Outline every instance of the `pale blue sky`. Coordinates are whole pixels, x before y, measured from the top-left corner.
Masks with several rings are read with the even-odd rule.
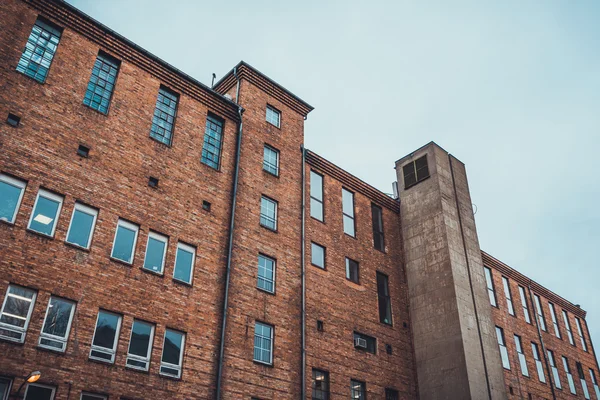
[[[600,1],[437,1],[421,2],[391,1],[247,1],[69,0],[86,13],[209,86],[213,71],[220,77],[243,59],[316,107],[306,122],[305,145],[383,191],[391,192],[394,161],[433,139],[466,164],[481,244],[486,251],[588,311],[588,322],[595,344],[600,347],[600,271],[597,254],[600,244],[600,161],[596,155],[600,139]]]

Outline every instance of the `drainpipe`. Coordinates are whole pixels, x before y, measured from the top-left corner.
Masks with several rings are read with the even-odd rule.
[[[305,206],[306,208],[305,199],[305,191],[306,183],[305,185],[306,176],[305,178],[306,149],[301,145],[302,157],[302,187],[301,194],[302,192],[301,211],[301,259],[302,299],[301,322],[301,337],[302,347],[301,351],[302,355],[301,366],[301,395],[300,399],[302,400],[306,399],[305,393],[306,373],[306,336],[305,332],[306,322],[306,296],[305,273]]]
[[[233,190],[229,231],[226,270],[226,274],[224,298],[223,304],[221,332],[219,354],[215,399],[219,400],[221,396],[222,377],[225,339],[228,305],[228,299],[231,269],[231,265],[233,242],[233,235],[235,224],[235,213],[236,207],[240,157],[243,127],[242,117],[243,109],[239,104],[240,82],[237,72],[237,66],[232,72],[237,80],[236,95],[235,101],[238,105],[238,112],[240,120],[238,128],[238,132],[235,162],[235,168],[233,184]]]

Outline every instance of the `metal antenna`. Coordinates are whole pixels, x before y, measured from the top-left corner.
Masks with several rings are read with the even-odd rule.
[[[214,87],[214,83],[216,76],[216,74],[214,73],[212,73],[212,80],[211,87]]]

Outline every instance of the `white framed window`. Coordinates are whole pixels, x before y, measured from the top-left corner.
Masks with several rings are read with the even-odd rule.
[[[264,146],[263,163],[263,169],[267,172],[278,177],[279,173],[279,151],[270,146],[266,145]]]
[[[324,215],[323,192],[323,176],[311,170],[310,173],[310,216],[322,222],[324,221]]]
[[[258,274],[257,287],[261,289],[270,293],[275,293],[275,277],[276,261],[271,258],[261,254],[259,254],[258,259]]]
[[[571,345],[575,346],[575,343],[573,335],[568,316],[567,312],[564,310],[562,310],[562,313],[563,319],[565,323],[566,328],[569,342]]]
[[[549,302],[548,304],[549,306],[550,312],[555,334],[558,338],[561,338],[561,335],[556,315],[554,304]]]
[[[502,276],[503,287],[506,299],[508,311],[510,315],[515,315],[512,299],[509,282],[508,278]]]
[[[355,238],[355,213],[354,198],[354,194],[346,189],[342,188],[342,195],[343,217],[343,232]]]
[[[501,356],[502,364],[505,369],[510,370],[510,365],[508,353],[505,340],[504,333],[502,328],[496,326],[496,334]]]
[[[2,200],[0,203],[0,220],[11,223],[11,224],[15,222],[16,216],[20,207],[26,186],[26,182],[16,179],[4,174],[0,174],[0,197]]]
[[[515,334],[514,337],[515,344],[517,352],[519,362],[522,375],[529,377],[525,354],[524,353],[521,340],[521,337]]]
[[[29,222],[28,229],[50,237],[54,236],[58,218],[62,207],[63,197],[43,189],[39,189]]]
[[[23,343],[31,316],[32,311],[35,303],[37,293],[34,290],[11,284],[8,288],[0,314],[0,336],[4,339],[20,343]]]
[[[133,263],[136,243],[139,230],[139,226],[121,219],[119,219],[116,230],[111,257],[130,264]]]
[[[87,249],[89,249],[92,238],[97,218],[98,210],[80,203],[76,201],[73,211],[67,235],[66,241],[71,244]]]
[[[185,244],[181,242],[178,242],[177,247],[174,272],[173,279],[190,284],[192,283],[193,274],[196,249],[189,245]]]
[[[110,363],[114,362],[118,341],[122,320],[122,316],[108,311],[100,310],[98,314],[96,325],[89,358],[100,361]]]
[[[69,335],[75,309],[75,303],[55,296],[51,296],[48,305],[38,345],[45,348],[61,352],[65,351],[67,342]]]
[[[82,392],[81,395],[80,400],[106,400],[109,398],[105,395],[98,394],[86,392]]]
[[[266,108],[266,121],[275,126],[279,128],[280,128],[281,116],[281,115],[280,111],[269,105],[267,105]]]
[[[558,370],[554,356],[554,353],[550,350],[547,351],[548,357],[548,361],[550,365],[553,377],[554,383],[556,388],[561,389],[562,389],[562,387],[559,375]]]
[[[492,273],[490,268],[484,266],[484,271],[487,289],[488,289],[488,293],[491,306],[497,307],[497,304],[495,292],[495,288],[493,282]]]
[[[531,344],[533,357],[535,361],[536,367],[537,372],[540,382],[544,383],[546,382],[544,370],[540,355],[539,349],[537,344],[532,342]]]
[[[12,385],[12,379],[5,377],[0,376],[0,400],[8,400]]]
[[[534,304],[537,316],[540,326],[542,330],[547,332],[546,322],[541,304],[541,300],[539,296],[536,294],[534,294]]]
[[[261,199],[260,224],[268,229],[276,231],[277,229],[277,202],[265,196],[262,196]]]
[[[588,351],[585,339],[585,336],[582,327],[580,319],[577,317],[575,317],[576,324],[577,328],[580,338],[583,350],[587,352]]]
[[[167,328],[165,332],[160,368],[160,374],[171,377],[180,378],[182,373],[182,365],[185,343],[185,333],[170,329]]]
[[[529,313],[527,297],[525,291],[525,289],[521,286],[519,286],[519,292],[523,311],[525,320],[527,323],[531,324],[530,314]]]
[[[126,363],[128,367],[145,371],[148,371],[151,356],[154,333],[154,325],[149,323],[138,320],[134,320],[131,331],[130,339]]]
[[[574,380],[570,368],[567,357],[563,356],[562,357],[563,365],[567,376],[569,388],[572,394],[576,394],[576,389],[574,384]]]
[[[28,383],[25,392],[24,396],[24,400],[54,400],[56,388],[53,386],[46,385],[35,383]]]
[[[168,244],[168,239],[166,236],[153,232],[149,232],[146,249],[146,251],[143,268],[159,274],[163,274],[164,266]]]
[[[254,354],[253,359],[258,362],[271,365],[273,361],[273,336],[274,330],[273,326],[256,321],[255,323],[254,346]]]

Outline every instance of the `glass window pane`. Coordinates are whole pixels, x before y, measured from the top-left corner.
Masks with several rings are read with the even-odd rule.
[[[219,168],[222,141],[221,141],[223,125],[223,121],[213,116],[210,115],[207,117],[203,148],[202,153],[201,162],[215,169]]]
[[[179,245],[177,250],[175,267],[174,274],[174,278],[191,284],[191,279],[193,263],[194,253],[183,248]]]
[[[112,257],[129,263],[133,260],[133,255],[134,247],[136,239],[137,231],[128,228],[122,225],[118,225],[114,244],[112,253]]]
[[[354,197],[353,193],[343,189],[342,191],[343,213],[351,217],[355,216],[354,215]]]
[[[88,248],[95,220],[95,215],[76,208],[73,213],[72,219],[67,239],[67,242],[86,248]]]
[[[258,262],[258,278],[257,287],[272,293],[275,289],[274,275],[275,271],[275,260],[269,258],[261,255],[259,255]]]
[[[170,364],[179,365],[182,348],[183,340],[183,334],[172,330],[167,329],[165,333],[165,338],[162,357],[162,361]]]
[[[114,87],[113,85],[116,80],[119,64],[117,60],[105,54],[98,54],[88,85],[86,93],[83,102],[86,105],[102,113],[107,114]]]
[[[26,391],[26,394],[24,400],[54,400],[54,389],[50,387],[43,386],[34,384],[28,384]]]
[[[325,266],[325,249],[321,246],[314,243],[311,243],[311,262],[312,264],[322,268],[326,267]]]
[[[98,315],[93,345],[110,349],[114,348],[118,325],[120,320],[120,316],[106,312],[100,311]]]
[[[24,189],[24,183],[15,180],[0,174],[0,220],[11,222],[14,222],[22,196]]]
[[[312,198],[310,200],[310,211],[311,217],[315,218],[321,221],[323,220],[323,204],[317,200]]]
[[[17,66],[16,70],[36,80],[41,83],[45,82],[48,70],[56,50],[61,34],[60,29],[38,19],[35,24],[32,30]]]
[[[74,304],[71,302],[55,297],[51,297],[48,308],[47,314],[42,332],[47,334],[64,338],[68,335],[68,329]]]
[[[144,268],[153,271],[162,273],[165,252],[167,243],[166,243],[165,239],[160,238],[157,236],[149,236],[147,244],[146,254],[144,264]]]
[[[134,321],[132,329],[130,344],[128,353],[142,357],[147,357],[151,339],[153,327],[150,324],[139,321]]]
[[[45,197],[44,194],[38,194],[36,205],[33,211],[29,226],[30,229],[49,236],[53,235],[57,217],[62,202]]]
[[[322,176],[316,173],[311,171],[310,176],[310,195],[316,199],[321,200],[323,199],[323,180]]]

